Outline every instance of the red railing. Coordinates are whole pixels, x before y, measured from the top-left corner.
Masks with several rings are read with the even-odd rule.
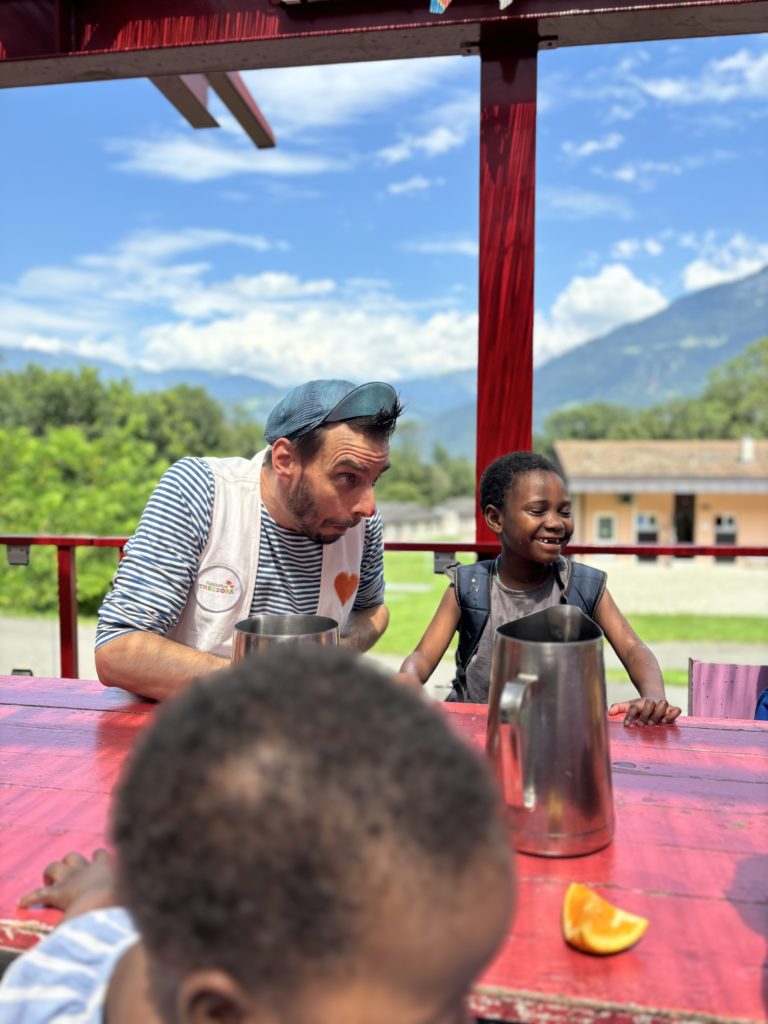
[[[119,549],[120,555],[128,537],[48,536],[0,535],[0,544],[7,545],[9,561],[13,564],[27,564],[30,546],[54,546],[57,550],[59,605],[60,672],[62,678],[78,678],[77,600],[76,591],[76,550],[80,547],[110,547]],[[658,556],[691,557],[699,555],[722,558],[741,557],[768,557],[768,546],[673,544],[582,544],[574,543],[568,546],[568,553],[576,555],[616,554],[652,557]],[[437,553],[470,552],[485,556],[495,554],[499,546],[472,542],[389,542],[385,544],[386,551],[426,551]]]

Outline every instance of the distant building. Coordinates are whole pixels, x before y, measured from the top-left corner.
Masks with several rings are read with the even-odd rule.
[[[641,542],[674,543],[764,545],[768,528],[768,440],[734,440],[591,441],[567,440],[554,443],[556,459],[566,476],[574,502],[575,526],[574,541],[583,543],[622,544]]]
[[[425,508],[415,503],[381,501],[377,505],[382,517],[384,542],[416,542],[424,540],[475,540],[475,501],[473,497],[454,497],[446,500],[434,508]]]

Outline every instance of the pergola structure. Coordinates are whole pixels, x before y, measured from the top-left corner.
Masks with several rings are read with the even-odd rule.
[[[237,70],[450,55],[478,55],[481,62],[480,135],[479,320],[476,466],[478,470],[504,451],[530,447],[532,422],[535,151],[538,50],[556,47],[763,32],[768,30],[768,0],[517,0],[502,11],[497,0],[455,0],[441,16],[431,15],[425,0],[0,0],[0,88],[149,76],[167,97],[188,99],[195,76],[205,76],[224,98],[236,91]],[[477,521],[477,542],[490,540],[483,522]]]

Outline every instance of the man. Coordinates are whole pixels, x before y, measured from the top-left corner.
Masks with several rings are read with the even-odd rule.
[[[48,868],[49,885],[26,896],[21,903],[46,902],[67,909],[67,922],[9,968],[0,991],[0,1019],[7,1024],[47,1024],[65,1019],[87,1024],[216,1024],[468,1024],[464,994],[507,934],[513,899],[512,863],[503,812],[486,761],[451,730],[440,714],[350,651],[294,647],[290,659],[273,649],[198,682],[161,708],[137,744],[116,793],[111,833],[117,856],[117,908],[104,873],[105,855],[95,856],[89,895],[85,859],[72,854]]]
[[[292,389],[270,413],[264,430],[268,447],[251,459],[182,459],[166,472],[148,502],[100,610],[96,642],[96,669],[104,685],[119,685],[139,695],[160,700],[179,692],[192,678],[228,664],[236,621],[258,613],[315,613],[331,617],[342,625],[342,644],[361,651],[369,650],[386,628],[381,521],[375,507],[373,487],[389,465],[389,441],[402,407],[392,386],[377,381],[357,386],[342,380],[314,380]]]

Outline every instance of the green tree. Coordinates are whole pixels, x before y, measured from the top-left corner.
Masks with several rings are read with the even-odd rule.
[[[750,346],[740,355],[710,372],[707,385],[701,395],[657,404],[649,408],[634,410],[627,406],[596,402],[555,412],[546,420],[544,436],[539,439],[539,450],[551,453],[554,440],[562,439],[725,439],[745,436],[768,437],[768,404],[765,399],[768,389],[768,337]]]

